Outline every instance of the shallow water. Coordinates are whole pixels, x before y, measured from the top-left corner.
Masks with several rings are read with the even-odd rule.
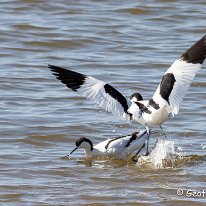
[[[128,162],[105,160],[91,160],[83,158],[83,151],[77,151],[71,159],[63,158],[73,149],[75,140],[82,136],[90,138],[96,143],[108,138],[119,135],[125,135],[143,128],[139,125],[128,124],[102,111],[86,100],[69,90],[53,77],[46,64],[53,64],[69,68],[95,77],[112,84],[127,97],[138,90],[146,98],[151,96],[157,87],[162,75],[172,62],[180,56],[185,50],[206,33],[206,3],[202,0],[193,1],[160,0],[127,2],[119,0],[115,1],[88,0],[82,1],[64,1],[17,0],[6,1],[2,0],[0,4],[1,18],[0,38],[1,42],[0,53],[1,66],[0,137],[0,152],[1,156],[0,169],[0,197],[1,205],[134,205],[140,203],[144,205],[205,205],[206,198],[202,192],[199,196],[191,195],[190,190],[200,192],[206,189],[205,161],[206,155],[205,126],[205,64],[197,76],[183,104],[179,115],[174,119],[167,122],[164,127],[169,137],[166,142],[159,142],[160,152],[153,153],[153,159],[142,160],[137,164],[132,164]],[[152,136],[150,150],[154,147],[155,141],[162,135],[158,133]],[[177,195],[178,188],[183,191],[183,195]]]

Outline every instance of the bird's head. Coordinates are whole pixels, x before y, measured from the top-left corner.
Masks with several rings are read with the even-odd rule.
[[[76,144],[76,146],[69,155],[70,155],[79,148],[82,148],[86,150],[92,151],[93,149],[93,143],[91,142],[92,141],[84,137],[82,137],[78,139],[75,144]]]
[[[127,112],[130,116],[130,120],[135,120],[136,116],[137,117],[139,118],[141,114],[138,103],[139,101],[143,101],[143,96],[142,98],[141,94],[137,93],[135,93],[131,95],[130,98],[130,99],[132,103],[130,107],[127,111]]]
[[[131,102],[143,101],[143,96],[142,98],[141,94],[137,93],[135,93],[131,95],[130,98]]]

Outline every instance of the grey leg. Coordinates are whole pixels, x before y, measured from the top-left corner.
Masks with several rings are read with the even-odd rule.
[[[161,125],[159,126],[165,137],[165,140],[167,138],[166,134],[163,130]]]
[[[149,128],[145,125],[147,133],[147,141],[146,154],[144,155],[148,156],[149,154],[149,142],[150,132]]]
[[[145,143],[138,151],[131,159],[134,161],[135,161],[135,158],[145,146]]]

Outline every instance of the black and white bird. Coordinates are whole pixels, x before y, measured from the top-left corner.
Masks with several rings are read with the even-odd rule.
[[[160,83],[152,98],[148,100],[143,100],[142,94],[135,93],[130,96],[131,104],[129,105],[126,98],[122,94],[109,84],[89,76],[59,67],[50,65],[48,66],[56,77],[69,88],[83,96],[91,100],[102,108],[111,113],[144,125],[146,127],[148,135],[148,141],[149,143],[149,128],[155,126],[159,126],[163,132],[165,134],[161,126],[168,118],[178,114],[181,103],[196,74],[201,68],[206,56],[206,35],[198,41],[190,48],[179,57],[164,74]],[[148,150],[148,144],[147,145],[147,152]]]
[[[126,136],[122,136],[113,138],[112,139],[108,139],[94,146],[91,140],[87,138],[83,137],[77,140],[76,143],[76,147],[68,156],[72,154],[73,152],[79,148],[83,148],[87,157],[107,157],[126,160],[127,159],[129,155],[134,154],[133,158],[143,149],[147,140],[147,134],[146,129],[142,131],[136,132]]]

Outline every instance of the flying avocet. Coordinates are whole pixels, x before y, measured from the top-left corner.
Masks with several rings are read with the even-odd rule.
[[[79,148],[83,148],[85,152],[86,156],[93,157],[111,157],[117,159],[121,159],[125,160],[129,157],[128,156],[135,153],[136,154],[133,156],[133,160],[134,158],[144,147],[147,140],[147,134],[146,130],[136,132],[126,136],[117,137],[110,139],[108,139],[94,146],[91,140],[87,138],[83,137],[82,137],[76,141],[76,147],[68,156],[72,154],[73,152]]]
[[[55,66],[51,65],[48,66],[56,77],[69,88],[87,98],[92,100],[102,108],[111,113],[144,125],[146,128],[148,136],[147,147],[148,152],[149,137],[150,133],[149,127],[159,126],[163,132],[165,134],[161,126],[168,118],[178,114],[180,105],[198,70],[200,70],[206,56],[206,35],[198,41],[190,48],[179,57],[165,73],[156,91],[151,99],[147,100],[144,100],[140,93],[135,93],[130,96],[131,106],[129,107],[126,99],[122,94],[109,84],[89,76],[76,72]]]

